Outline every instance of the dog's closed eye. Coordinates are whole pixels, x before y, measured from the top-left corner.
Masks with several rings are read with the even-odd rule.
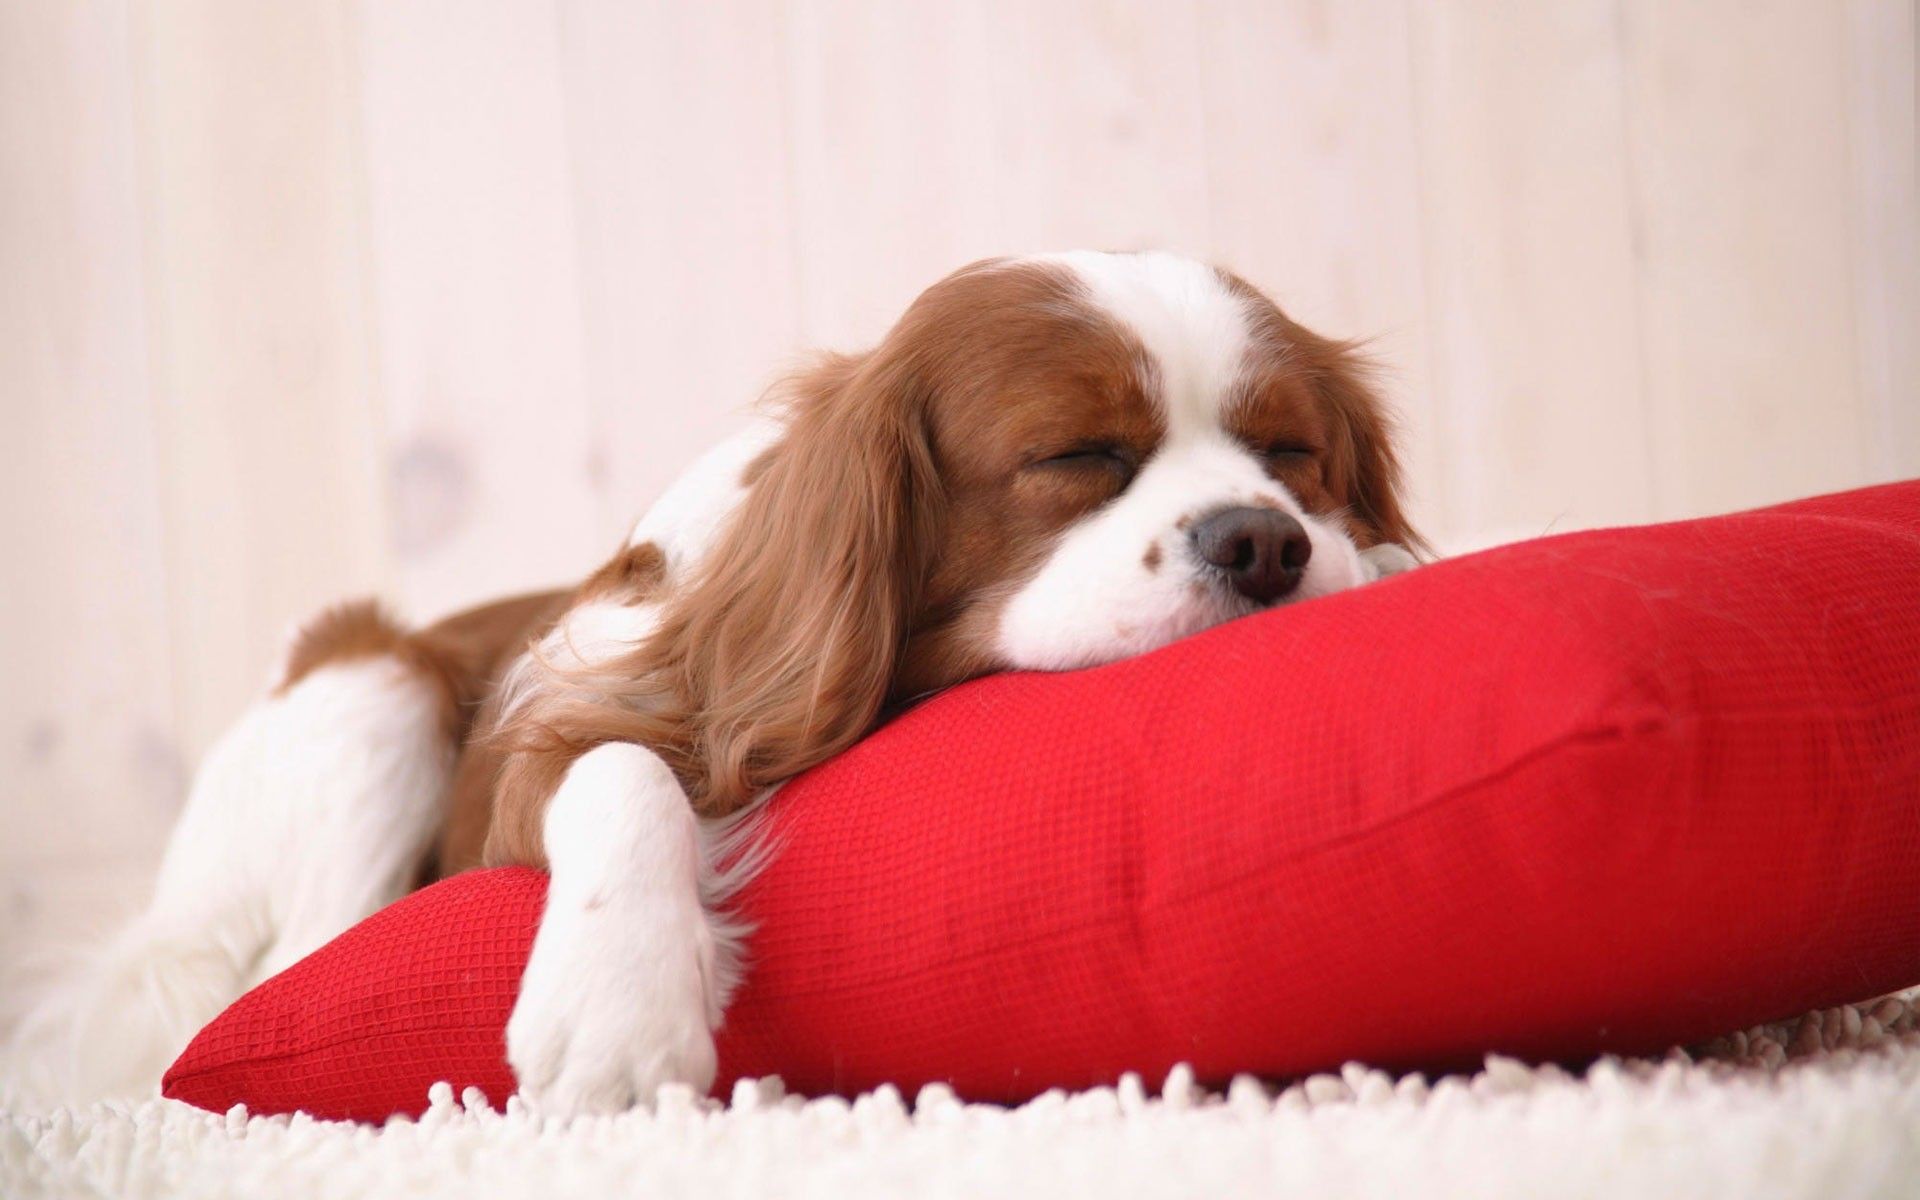
[[[1063,451],[1042,455],[1031,464],[1032,468],[1053,471],[1105,472],[1123,485],[1131,480],[1139,468],[1138,456],[1126,447],[1110,443],[1095,443],[1077,446]]]

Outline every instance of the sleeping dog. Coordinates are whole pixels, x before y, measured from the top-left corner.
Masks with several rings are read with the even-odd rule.
[[[9,1050],[26,1083],[65,1097],[148,1091],[197,1028],[240,994],[423,881],[480,864],[527,863],[552,871],[550,895],[507,1033],[508,1057],[528,1104],[559,1115],[621,1109],[676,1081],[705,1090],[715,1073],[714,1036],[744,961],[739,936],[704,899],[718,830],[777,784],[851,745],[892,709],[969,678],[1004,669],[1071,670],[1140,653],[1241,615],[1339,591],[1413,562],[1386,417],[1350,347],[1306,331],[1236,275],[1167,254],[1073,253],[975,263],[929,287],[873,351],[825,357],[784,383],[754,425],[698,462],[640,521],[618,553],[572,590],[511,598],[411,631],[365,602],[327,610],[298,633],[271,689],[208,754],[169,845],[148,910],[27,1016]]]

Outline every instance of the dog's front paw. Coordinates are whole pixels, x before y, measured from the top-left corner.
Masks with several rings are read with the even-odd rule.
[[[1366,581],[1373,582],[1412,569],[1419,565],[1418,560],[1404,547],[1395,543],[1381,543],[1359,553],[1363,574]]]
[[[684,1083],[704,1094],[714,1081],[716,1063],[702,955],[707,951],[703,921],[666,918],[649,910],[617,916],[611,906],[555,912],[551,906],[536,941],[506,1033],[507,1053],[523,1101],[539,1114],[563,1116],[615,1112],[652,1101],[663,1083]]]

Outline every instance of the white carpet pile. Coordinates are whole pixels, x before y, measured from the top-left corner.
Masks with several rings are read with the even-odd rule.
[[[667,1092],[655,1110],[565,1124],[535,1119],[513,1104],[503,1116],[438,1084],[427,1115],[374,1128],[293,1117],[251,1118],[241,1109],[217,1116],[166,1100],[29,1114],[0,1099],[0,1196],[154,1197],[650,1197],[1067,1196],[1556,1197],[1865,1197],[1920,1196],[1920,1031],[1909,999],[1891,998],[1756,1028],[1662,1060],[1603,1060],[1579,1075],[1494,1057],[1474,1076],[1393,1078],[1357,1065],[1276,1091],[1244,1076],[1222,1094],[1200,1092],[1180,1069],[1159,1096],[1146,1096],[1137,1079],[1077,1094],[1051,1093],[1015,1110],[959,1103],[944,1087],[927,1087],[910,1104],[888,1087],[854,1101],[787,1097],[774,1079],[741,1085],[727,1104]]]

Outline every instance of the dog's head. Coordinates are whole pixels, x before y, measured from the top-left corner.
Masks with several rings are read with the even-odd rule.
[[[750,494],[695,581],[671,603],[665,627],[701,709],[708,791],[735,799],[817,762],[865,733],[883,707],[997,669],[1084,667],[1140,653],[1237,616],[1351,587],[1363,579],[1359,551],[1383,542],[1414,543],[1397,496],[1397,471],[1382,412],[1349,348],[1295,325],[1265,296],[1229,273],[1171,254],[1073,254],[975,263],[927,289],[873,352],[830,358],[790,382],[785,436],[749,469]]]

